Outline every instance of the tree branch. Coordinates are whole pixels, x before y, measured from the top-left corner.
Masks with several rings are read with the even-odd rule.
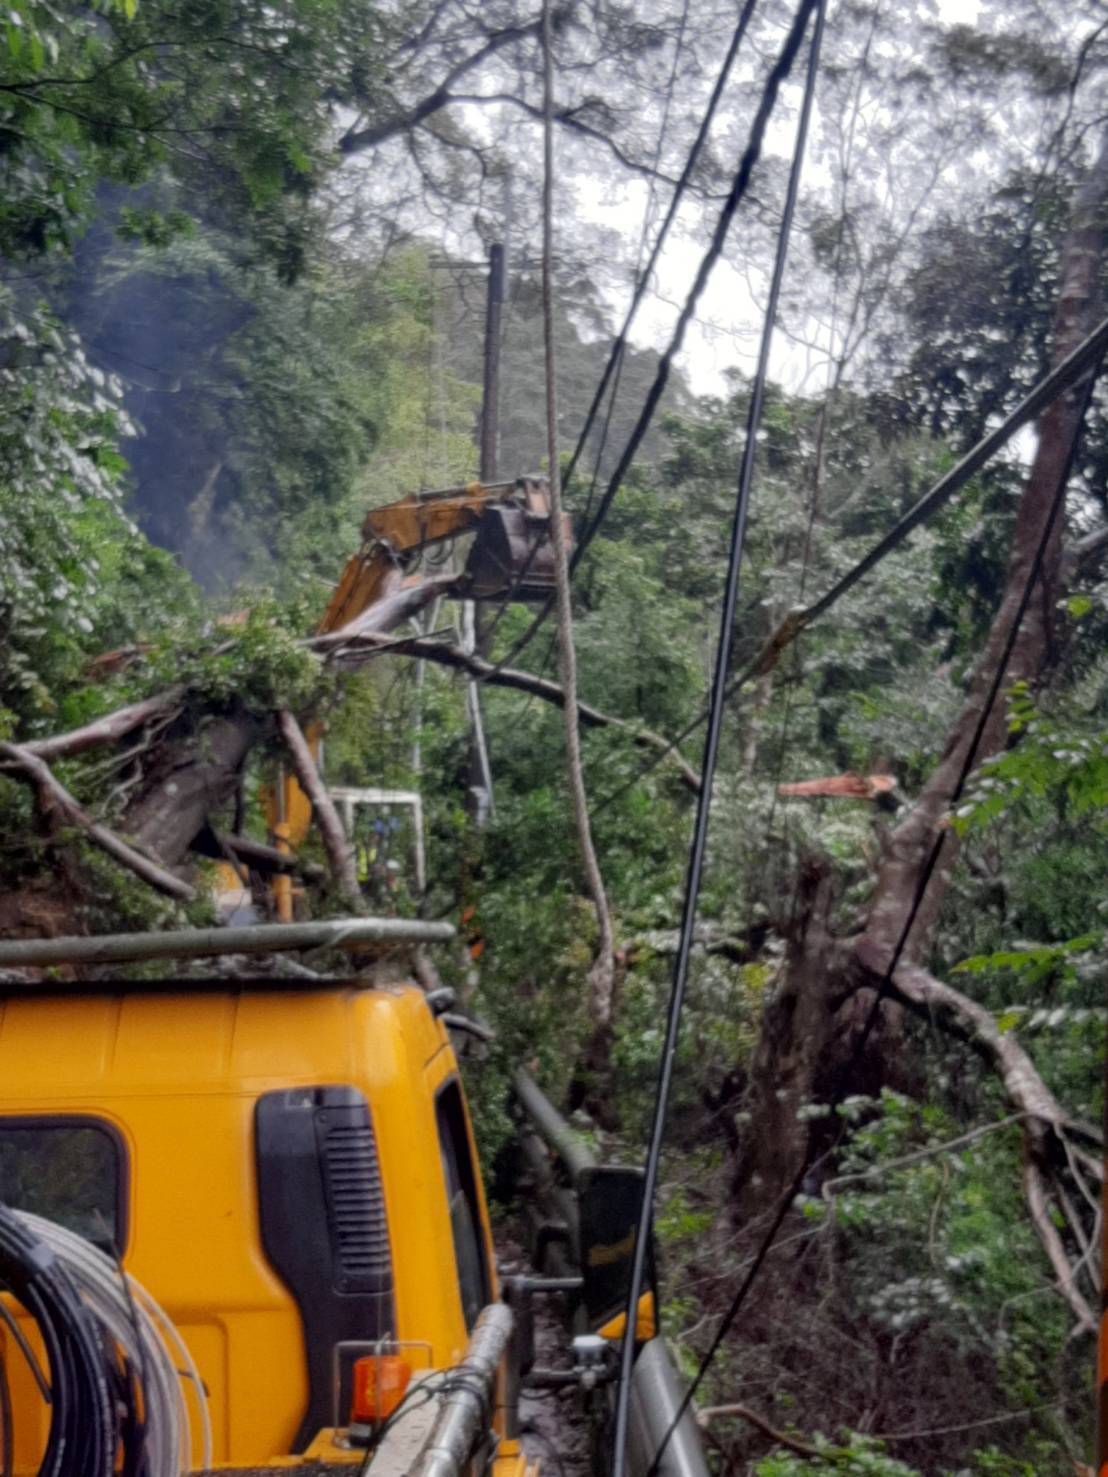
[[[66,822],[81,829],[99,849],[158,891],[179,901],[190,901],[196,894],[191,886],[148,858],[110,830],[92,819],[56,778],[42,759],[13,744],[0,741],[0,753],[10,760],[25,782],[35,787],[45,808],[53,808]]]
[[[1051,1218],[1042,1174],[1029,1147],[1025,1153],[1023,1175],[1025,1194],[1032,1221],[1055,1272],[1060,1292],[1073,1311],[1082,1331],[1095,1335],[1097,1330],[1097,1321],[1089,1304],[1076,1286],[1075,1279],[1060,1236]]]
[[[428,95],[411,106],[367,127],[348,131],[340,140],[339,146],[341,154],[350,155],[367,150],[399,134],[407,132],[455,100],[450,91],[455,82],[505,47],[536,34],[540,23],[535,21],[523,26],[509,27],[495,33],[478,49],[452,67],[439,85]]]
[[[1078,1289],[1061,1237],[1051,1218],[1043,1167],[1048,1161],[1047,1147],[1051,1138],[1065,1147],[1070,1121],[1013,1033],[1000,1031],[990,1011],[912,963],[901,963],[887,985],[888,996],[945,1031],[966,1041],[1000,1077],[1008,1100],[1025,1123],[1023,1184],[1031,1220],[1057,1277],[1058,1289],[1074,1313],[1081,1331],[1096,1332],[1096,1322],[1091,1307]],[[879,950],[863,935],[855,944],[854,959],[868,988],[875,988],[882,978]]]
[[[834,1454],[826,1448],[822,1449],[804,1443],[774,1428],[763,1416],[744,1405],[735,1403],[706,1407],[696,1412],[696,1423],[703,1429],[708,1427],[713,1421],[721,1418],[738,1417],[748,1422],[775,1443],[806,1457],[827,1459]]]
[[[310,800],[336,883],[349,903],[359,909],[362,901],[354,864],[353,851],[332,800],[323,783],[305,737],[294,715],[284,708],[278,715],[278,727],[288,750],[301,788]]]
[[[565,695],[561,687],[553,681],[517,669],[501,668],[475,654],[467,653],[452,644],[419,638],[383,640],[369,631],[345,638],[343,656],[356,660],[358,647],[369,645],[387,654],[418,658],[466,672],[491,685],[505,687],[532,695],[564,709]],[[578,718],[585,727],[610,727],[626,732],[636,746],[657,750],[673,760],[685,786],[694,793],[699,793],[699,776],[664,737],[652,731],[636,727],[627,721],[605,713],[583,702],[578,702]],[[330,636],[313,640],[313,646],[318,650],[322,641],[332,641]]]
[[[999,1121],[983,1125],[964,1134],[939,1144],[870,1167],[862,1171],[839,1176],[828,1180],[820,1188],[824,1199],[831,1199],[838,1189],[844,1185],[863,1182],[961,1148],[984,1136],[1022,1121],[1026,1115],[1022,1113],[1015,1113]]]
[[[41,740],[32,740],[20,745],[23,752],[48,762],[60,758],[68,758],[100,745],[115,742],[152,719],[164,717],[184,700],[185,687],[177,685],[146,699],[120,708],[79,728]]]
[[[642,161],[634,159],[623,150],[609,134],[587,123],[576,115],[576,110],[564,109],[555,113],[554,122],[604,147],[627,169],[675,188],[678,182],[666,173]],[[444,103],[477,104],[499,103],[516,107],[538,122],[543,119],[542,109],[513,93],[490,93],[462,94],[458,93],[445,98]]]

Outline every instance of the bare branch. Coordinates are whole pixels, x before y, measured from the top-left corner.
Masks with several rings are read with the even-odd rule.
[[[1024,1190],[1032,1222],[1053,1267],[1060,1292],[1074,1312],[1082,1331],[1096,1332],[1096,1321],[1088,1303],[1076,1287],[1074,1274],[1060,1236],[1052,1220],[1041,1165],[1046,1162],[1046,1144],[1050,1136],[1064,1145],[1072,1124],[1013,1033],[1000,1031],[990,1011],[917,966],[902,963],[887,985],[888,996],[944,1030],[965,1040],[1001,1078],[1007,1098],[1025,1123]],[[864,935],[855,944],[854,959],[872,988],[882,977],[875,948]]]
[[[184,700],[185,687],[177,685],[146,699],[120,708],[79,728],[41,740],[32,740],[20,745],[24,752],[49,762],[59,758],[68,758],[100,745],[115,742],[152,719],[164,717]]]
[[[345,638],[344,657],[356,660],[358,645],[369,645],[391,655],[414,657],[470,673],[490,685],[501,686],[527,693],[559,707],[564,707],[566,697],[561,687],[552,681],[517,669],[498,668],[478,655],[467,653],[452,644],[415,638],[385,641],[369,632]],[[636,727],[627,721],[602,712],[588,704],[578,702],[578,718],[585,727],[609,727],[626,732],[635,745],[663,753],[674,762],[686,787],[694,793],[699,792],[699,777],[693,769],[671,746],[668,740],[653,731]],[[315,638],[315,648],[332,637]]]
[[[540,24],[536,21],[523,26],[508,27],[491,35],[485,43],[450,69],[437,88],[417,103],[372,125],[347,132],[340,141],[340,150],[345,156],[362,152],[410,130],[455,100],[450,91],[455,82],[479,66],[502,49],[537,33]]]
[[[714,1421],[722,1418],[737,1417],[751,1424],[775,1443],[806,1457],[829,1459],[833,1452],[806,1444],[776,1429],[762,1416],[745,1405],[734,1403],[707,1407],[696,1412],[697,1424],[704,1430]]]
[[[106,827],[94,821],[56,778],[43,760],[20,746],[0,741],[0,753],[10,760],[23,779],[35,787],[45,808],[54,810],[68,823],[81,829],[99,849],[158,891],[179,901],[190,901],[195,895],[195,890],[188,884],[148,858]]]
[[[1024,1120],[1025,1113],[1015,1113],[999,1121],[987,1124],[945,1142],[870,1167],[862,1171],[835,1177],[824,1182],[821,1192],[825,1199],[831,1199],[842,1186],[878,1178],[885,1174],[961,1148],[980,1138]]]
[[[1034,1156],[1030,1151],[1025,1154],[1023,1174],[1025,1194],[1032,1221],[1054,1269],[1060,1291],[1077,1318],[1079,1327],[1084,1331],[1096,1335],[1097,1321],[1089,1304],[1076,1286],[1074,1276],[1059,1233],[1051,1218],[1042,1175]]]
[[[310,800],[336,883],[348,901],[357,908],[361,906],[361,895],[358,885],[352,849],[332,800],[325,787],[300,726],[292,713],[284,708],[278,715],[279,730],[288,749],[299,784]]]

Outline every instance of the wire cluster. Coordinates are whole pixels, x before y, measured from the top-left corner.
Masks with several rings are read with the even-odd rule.
[[[0,1282],[35,1322],[46,1356],[45,1371],[14,1317],[0,1306],[11,1340],[27,1362],[50,1413],[50,1429],[38,1477],[177,1477],[191,1467],[190,1417],[181,1380],[190,1385],[201,1428],[202,1466],[211,1463],[211,1432],[203,1386],[189,1352],[167,1316],[142,1287],[103,1251],[64,1227],[31,1214],[0,1205]],[[2,1476],[11,1474],[13,1437],[10,1400],[4,1370]]]

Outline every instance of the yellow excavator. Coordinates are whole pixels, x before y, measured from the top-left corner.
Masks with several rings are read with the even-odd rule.
[[[472,534],[473,538],[463,570],[444,591],[451,597],[475,602],[544,600],[554,592],[553,552],[549,537],[549,489],[544,478],[522,477],[513,481],[465,484],[435,491],[420,491],[369,512],[363,523],[361,548],[349,559],[316,631],[322,636],[352,626],[370,607],[419,577],[415,570],[428,549]],[[265,786],[262,797],[267,823],[279,851],[294,854],[307,836],[312,817],[311,803],[293,774],[283,770],[274,784]],[[290,873],[281,872],[272,881],[272,913],[280,922],[291,922],[295,915],[295,890]],[[227,862],[220,862],[218,889],[225,914],[247,900],[241,874]],[[318,760],[323,736],[322,724],[309,724],[306,736],[314,758]],[[567,517],[565,524],[568,545],[572,535]]]
[[[519,1196],[533,1227],[532,1273],[499,1280],[475,1142],[455,1051],[459,1031],[483,1029],[453,1012],[451,991],[419,988],[373,950],[399,944],[430,946],[456,937],[447,922],[365,917],[95,937],[0,941],[0,1472],[5,1477],[160,1477],[299,1470],[306,1477],[536,1477],[537,1464],[521,1443],[526,1392],[575,1386],[601,1418],[624,1336],[638,1344],[630,1443],[632,1477],[709,1477],[691,1414],[679,1419],[680,1397],[647,1293],[630,1334],[622,1312],[642,1193],[639,1171],[597,1165],[521,1067],[514,1082],[523,1170]],[[550,590],[549,511],[544,484],[534,480],[416,495],[368,515],[365,547],[350,561],[321,625],[342,630],[408,575],[421,549],[468,532],[476,535],[456,591],[471,598],[535,598]],[[359,951],[327,976],[296,962],[264,973],[127,975],[123,964],[321,948]],[[270,801],[285,808],[283,844],[297,844],[311,813],[291,778]],[[574,1323],[554,1349],[536,1340],[536,1303],[567,1304]]]

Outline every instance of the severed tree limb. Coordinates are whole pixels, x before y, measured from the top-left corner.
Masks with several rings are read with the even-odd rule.
[[[120,708],[79,728],[43,739],[28,741],[20,746],[24,752],[49,762],[59,758],[68,758],[104,744],[114,743],[153,719],[167,717],[184,699],[186,691],[182,685],[176,685],[141,701]]]
[[[1061,1136],[1069,1125],[1068,1115],[1051,1092],[1013,1032],[1001,1032],[991,1012],[971,998],[934,977],[920,966],[902,962],[888,983],[888,996],[947,1032],[964,1039],[1000,1078],[1013,1110],[1039,1120]],[[856,943],[854,957],[862,972],[859,983],[875,989],[882,977],[878,956],[866,935]]]
[[[1098,1322],[1089,1303],[1078,1289],[1061,1237],[1051,1218],[1042,1172],[1029,1146],[1025,1152],[1023,1174],[1025,1196],[1033,1225],[1054,1269],[1060,1292],[1076,1316],[1081,1330],[1096,1335]]]
[[[1066,1113],[1049,1089],[1026,1051],[1012,1033],[1000,1031],[990,1011],[913,963],[901,963],[887,985],[888,996],[941,1029],[966,1041],[999,1077],[1011,1106],[1025,1119],[1023,1187],[1032,1223],[1054,1270],[1059,1290],[1075,1315],[1081,1331],[1095,1333],[1097,1324],[1091,1307],[1079,1289],[1060,1234],[1051,1218],[1045,1170],[1049,1165],[1048,1145],[1052,1137],[1065,1148],[1072,1126]],[[876,989],[882,977],[880,952],[865,935],[855,943],[854,962],[859,984]]]
[[[41,801],[61,815],[64,820],[82,830],[98,848],[156,890],[179,901],[189,901],[196,895],[193,888],[126,842],[114,832],[92,819],[55,777],[43,759],[14,744],[0,742],[0,753],[11,762],[20,776],[38,791]]]
[[[310,800],[336,884],[348,902],[356,908],[361,909],[362,901],[354,863],[353,851],[333,802],[324,785],[306,739],[294,715],[286,708],[278,713],[278,725],[281,736],[288,750],[300,786]]]

